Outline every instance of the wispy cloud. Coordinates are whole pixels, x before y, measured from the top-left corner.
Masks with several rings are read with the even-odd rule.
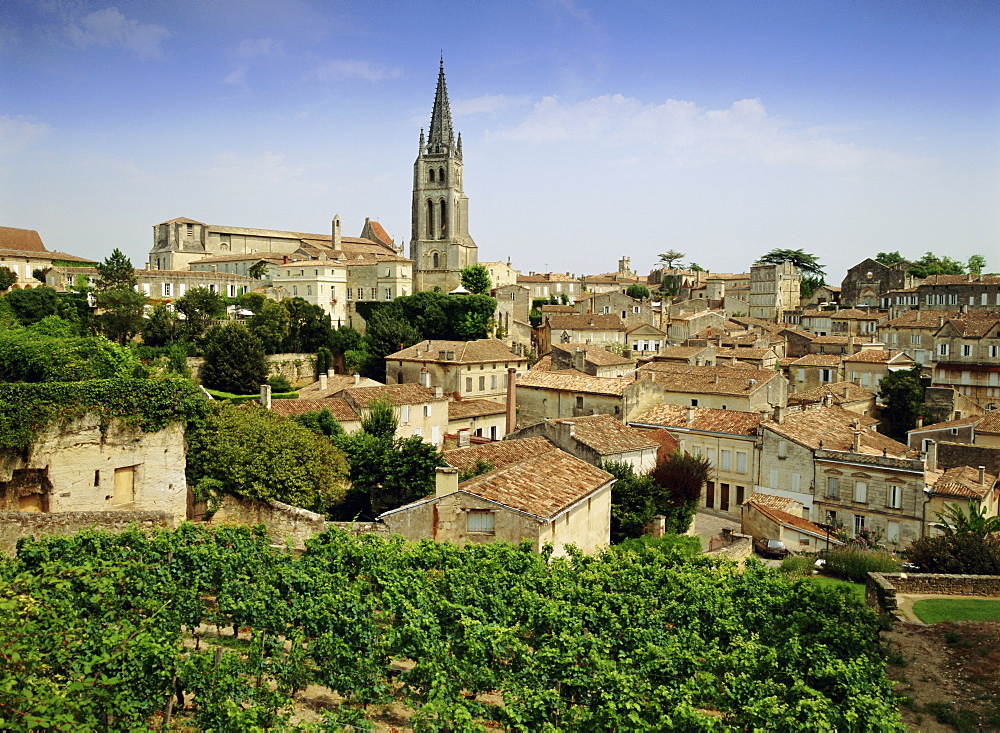
[[[251,39],[247,38],[240,41],[235,51],[236,56],[243,58],[251,58],[263,56],[281,55],[284,51],[284,42],[279,39],[265,38]]]
[[[456,116],[502,112],[530,105],[530,97],[526,96],[496,95],[485,95],[477,98],[461,100],[456,100],[451,104],[452,110]]]
[[[156,58],[162,55],[160,45],[171,34],[166,28],[153,24],[145,24],[125,16],[116,7],[109,7],[105,9],[93,12],[66,26],[65,34],[73,44],[80,48],[86,48],[95,45],[105,47],[119,46],[127,49],[141,58]]]
[[[5,155],[15,153],[28,146],[35,140],[45,135],[51,127],[43,122],[34,121],[22,116],[13,117],[5,115],[0,115],[0,155]]]
[[[707,109],[689,101],[670,100],[657,104],[649,104],[616,93],[568,104],[555,97],[547,97],[536,103],[530,113],[516,126],[494,133],[503,139],[540,143],[562,141],[607,141],[619,146],[641,145],[650,152],[658,151],[680,161],[704,160],[759,161],[776,164],[789,163],[835,168],[852,168],[868,164],[898,165],[915,162],[898,153],[862,147],[832,136],[834,132],[849,129],[829,126],[823,128],[799,129],[779,116],[769,114],[760,99],[742,99],[725,109]]]
[[[377,67],[366,61],[342,59],[325,61],[313,71],[314,76],[322,81],[338,81],[350,79],[360,79],[366,81],[375,82],[401,77],[401,69],[395,68]]]

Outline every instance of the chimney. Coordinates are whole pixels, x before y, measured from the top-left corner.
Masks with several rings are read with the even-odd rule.
[[[448,352],[443,350],[442,350],[440,351],[439,352],[438,359],[439,361],[443,361],[447,360],[448,356]]]
[[[506,423],[506,434],[512,433],[516,428],[516,392],[515,388],[516,376],[516,368],[509,366],[508,371],[506,408],[507,406]]]
[[[356,386],[360,385],[360,375],[356,372],[353,376],[354,380],[354,385]]]
[[[268,384],[263,384],[260,388],[260,404],[266,409],[271,409],[271,386]]]
[[[328,378],[327,374],[319,374],[319,389],[322,391],[326,391],[328,388]]]
[[[336,373],[334,369],[330,368],[332,369],[328,370],[327,375],[328,379],[333,377]]]
[[[435,478],[435,495],[439,497],[454,493],[458,490],[458,468],[449,467],[437,467]]]
[[[443,398],[443,387],[437,384],[434,388],[434,394],[435,398]]]
[[[925,458],[925,469],[928,470],[933,471],[937,470],[937,442],[932,440],[928,442]]]
[[[466,428],[462,428],[457,431],[457,447],[462,448],[469,447],[470,443],[470,429]]]
[[[852,449],[852,453],[860,453],[861,443],[861,439],[862,431],[856,428],[853,432]]]
[[[828,393],[823,395],[822,402],[822,406],[826,408],[832,406],[832,394]]]
[[[695,418],[695,406],[686,406],[686,423],[689,425],[693,423]]]
[[[287,255],[283,255],[282,263],[283,265],[287,265],[289,263],[289,259]]]
[[[980,485],[985,485],[985,466],[978,466],[978,478]]]
[[[924,420],[923,416],[918,416],[916,417],[915,428],[917,429],[922,428],[924,425]]]
[[[779,406],[775,406],[773,409],[773,420],[779,424],[783,424],[785,419],[786,412],[786,408]]]
[[[421,386],[428,387],[430,386],[430,376],[428,371],[425,367],[421,369],[419,376],[419,383]]]

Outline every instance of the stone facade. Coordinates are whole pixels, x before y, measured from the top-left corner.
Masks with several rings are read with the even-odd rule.
[[[905,261],[887,266],[870,257],[849,269],[841,285],[841,294],[840,301],[843,305],[851,307],[862,306],[879,306],[884,296],[891,290],[911,287],[916,279],[906,273],[911,264]]]
[[[798,306],[800,299],[800,289],[801,275],[795,266],[789,260],[777,265],[761,264],[752,266],[750,274],[749,316],[763,319],[773,322],[778,322],[786,310],[790,310]]]
[[[176,517],[185,517],[187,512],[187,486],[185,476],[185,446],[183,426],[176,422],[155,433],[146,433],[113,423],[102,430],[99,416],[92,413],[65,426],[52,426],[32,445],[27,458],[13,457],[3,462],[0,472],[0,504],[4,509],[48,513],[110,511],[161,511]]]
[[[1000,409],[1000,315],[987,317],[948,319],[935,333],[935,363],[932,371],[933,387],[949,387],[977,402],[987,410]]]
[[[0,510],[0,553],[9,557],[15,556],[17,541],[28,536],[37,539],[45,537],[68,537],[84,530],[96,530],[118,534],[134,527],[147,532],[159,528],[170,528],[176,526],[177,517],[162,511],[83,511],[48,514]]]
[[[517,375],[527,372],[527,359],[512,352],[498,339],[482,339],[469,342],[427,340],[385,357],[387,382],[399,384],[418,384],[431,387],[439,386],[448,394],[461,399],[489,399],[502,402],[506,397],[508,369],[514,368]]]

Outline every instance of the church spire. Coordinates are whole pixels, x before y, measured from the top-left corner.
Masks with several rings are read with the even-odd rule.
[[[445,152],[454,145],[454,135],[449,102],[447,92],[442,55],[440,62],[438,79],[428,138],[428,152],[435,153]]]

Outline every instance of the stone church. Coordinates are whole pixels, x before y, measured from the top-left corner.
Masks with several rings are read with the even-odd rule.
[[[244,274],[255,264],[263,260],[280,264],[322,259],[351,265],[372,263],[405,262],[401,245],[396,245],[378,222],[366,219],[360,238],[342,236],[338,216],[333,219],[330,234],[321,234],[212,225],[186,218],[177,218],[154,225],[154,243],[149,255],[149,267],[154,270],[223,269]],[[440,66],[428,137],[421,129],[419,154],[414,165],[410,256],[413,261],[412,289],[451,291],[461,286],[461,268],[478,263],[477,247],[468,232],[468,200],[463,191],[462,177],[463,169],[461,136],[456,137],[453,128],[442,59]],[[363,286],[347,282],[347,300],[381,299],[389,291],[393,297],[406,293],[409,288],[380,289],[375,282]]]
[[[478,249],[468,230],[468,200],[463,190],[463,167],[461,134],[456,138],[453,128],[442,59],[440,66],[428,137],[421,129],[418,155],[414,165],[414,179],[412,205],[412,229],[409,258],[414,262],[414,290],[432,290],[437,288],[446,293],[461,286],[461,269],[478,263]]]

